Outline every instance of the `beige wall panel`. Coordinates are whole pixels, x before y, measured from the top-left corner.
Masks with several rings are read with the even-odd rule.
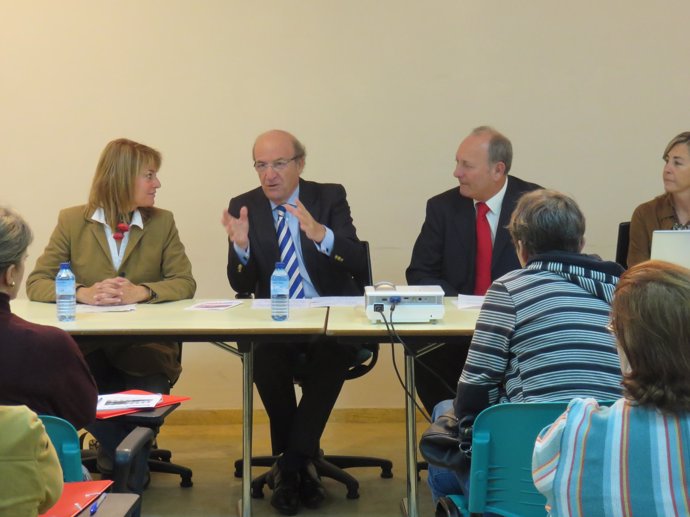
[[[579,2],[471,0],[402,1],[398,0],[266,0],[262,1],[218,0],[24,1],[0,0],[0,175],[0,203],[14,206],[29,220],[36,234],[28,263],[30,269],[47,242],[60,208],[85,202],[96,161],[107,141],[124,135],[161,149],[164,159],[157,205],[173,210],[198,281],[198,297],[232,297],[225,275],[227,244],[218,216],[230,197],[257,186],[249,152],[256,134],[273,126],[293,131],[308,147],[306,178],[345,183],[360,237],[371,241],[375,279],[403,282],[410,251],[423,219],[426,198],[457,184],[451,176],[457,144],[475,125],[493,124],[514,140],[514,174],[576,196],[588,218],[586,251],[613,258],[617,223],[628,219],[634,207],[662,190],[660,155],[669,138],[690,126],[688,35],[690,4],[686,0],[653,2],[584,0]],[[203,343],[185,346],[183,376],[176,391],[194,396],[188,407],[211,408],[240,407],[240,362]],[[398,407],[404,403],[385,349],[380,364],[372,375],[346,385],[339,407]]]

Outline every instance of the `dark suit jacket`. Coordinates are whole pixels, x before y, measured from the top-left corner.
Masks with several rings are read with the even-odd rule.
[[[321,296],[355,295],[362,294],[361,284],[357,279],[365,278],[367,266],[365,251],[356,234],[343,186],[336,184],[322,184],[299,179],[299,199],[315,219],[332,230],[335,238],[332,252],[330,257],[320,252],[311,240],[301,233],[300,244],[306,268],[314,286]],[[270,298],[270,277],[280,256],[278,244],[270,203],[260,187],[231,199],[228,212],[234,217],[239,217],[240,207],[248,207],[250,252],[250,258],[246,267],[241,263],[230,241],[229,246],[227,275],[232,288],[239,293],[251,293],[260,298]]]
[[[440,285],[448,296],[473,293],[475,277],[476,235],[475,214],[473,199],[461,196],[457,187],[430,198],[427,203],[425,220],[412,252],[411,262],[406,271],[407,282],[411,285]],[[502,205],[492,253],[492,280],[521,267],[509,234],[506,228],[516,203],[523,193],[541,188],[538,184],[526,182],[513,176],[508,176],[508,184]]]

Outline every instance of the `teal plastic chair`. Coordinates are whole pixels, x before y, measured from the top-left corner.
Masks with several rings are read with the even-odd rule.
[[[546,517],[546,500],[534,487],[531,468],[532,453],[537,436],[542,429],[556,420],[567,408],[567,402],[550,403],[506,403],[489,407],[476,418],[473,429],[472,452],[469,499],[459,494],[440,498],[435,515],[452,517],[486,513],[509,517]]]
[[[81,459],[81,451],[79,439],[76,429],[67,421],[58,417],[45,415],[39,415],[46,429],[47,433],[57,452],[58,456],[63,472],[63,480],[66,482],[83,481],[83,477]]]
[[[155,436],[152,429],[136,426],[118,446],[115,452],[115,457],[113,477],[113,484],[110,490],[114,493],[134,493],[141,496],[144,488],[147,462]],[[67,421],[58,417],[45,415],[39,416],[57,453],[63,472],[64,482],[83,481],[81,444],[76,429]],[[139,499],[129,515],[136,517],[141,516],[141,499]]]

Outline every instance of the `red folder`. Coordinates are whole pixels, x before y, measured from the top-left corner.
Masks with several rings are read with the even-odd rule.
[[[144,411],[147,409],[122,409],[120,410],[99,410],[96,414],[96,418],[101,419],[106,419],[128,414]],[[168,395],[163,393],[161,401],[157,403],[155,407],[163,407],[190,400],[190,397]],[[139,390],[128,390],[120,393],[127,394],[148,395],[150,392]]]
[[[46,512],[38,517],[74,517],[94,502],[102,493],[108,489],[113,482],[112,480],[98,480],[96,481],[70,482],[64,484],[62,495],[55,505]]]

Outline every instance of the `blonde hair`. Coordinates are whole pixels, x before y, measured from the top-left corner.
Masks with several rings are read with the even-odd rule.
[[[152,166],[156,171],[160,168],[162,157],[159,151],[147,146],[127,139],[121,138],[108,143],[102,152],[98,162],[92,184],[87,207],[88,217],[98,208],[103,208],[105,215],[105,219],[109,226],[114,229],[119,222],[129,221],[129,213],[133,210],[135,178],[139,174],[143,167]]]
[[[646,261],[631,268],[622,275],[615,291],[612,307],[612,327],[619,345],[630,366],[630,371],[624,374],[623,386],[627,397],[642,405],[647,405],[672,413],[690,410],[690,322],[690,270],[677,265],[661,261]]]
[[[4,273],[11,265],[18,266],[33,238],[32,232],[27,223],[19,214],[8,208],[0,207],[0,274]]]

